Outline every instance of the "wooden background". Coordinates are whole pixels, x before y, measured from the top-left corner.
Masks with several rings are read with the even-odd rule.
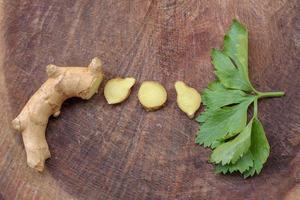
[[[0,199],[11,200],[66,199],[103,200],[118,199],[127,200],[142,199],[179,199],[183,200],[228,199],[232,200],[245,199],[259,200],[264,199],[300,199],[300,82],[300,0],[169,0],[121,0],[117,1],[67,0],[38,1],[34,0],[0,0],[1,13],[0,50],[1,63],[0,87]],[[193,143],[198,127],[197,123],[188,119],[177,107],[175,102],[176,96],[173,85],[176,80],[183,80],[201,91],[214,77],[210,57],[211,48],[221,46],[224,34],[234,17],[246,24],[250,31],[250,72],[251,80],[258,89],[263,91],[284,90],[287,94],[284,98],[264,100],[259,104],[259,115],[264,125],[271,147],[271,154],[267,163],[259,176],[245,180],[238,175],[215,175],[211,165],[206,162],[211,151]],[[103,60],[106,79],[117,76],[135,76],[138,82],[128,100],[117,106],[110,106],[104,101],[102,84],[99,94],[88,101],[72,99],[65,102],[59,119],[50,119],[47,130],[47,137],[52,155],[51,159],[47,160],[45,173],[38,173],[27,167],[25,153],[20,135],[11,129],[10,122],[18,113],[33,93],[46,79],[45,66],[50,63],[58,65],[87,65],[93,56],[98,56]],[[139,85],[143,80],[155,80],[164,84],[167,89],[169,97],[166,107],[156,112],[148,113],[143,110],[137,101],[137,92]]]

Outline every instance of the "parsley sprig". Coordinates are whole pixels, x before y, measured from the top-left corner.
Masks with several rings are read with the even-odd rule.
[[[210,147],[213,151],[210,157],[210,162],[215,164],[216,173],[225,173],[240,172],[246,178],[260,173],[261,170],[269,155],[270,147],[263,127],[258,117],[258,100],[262,98],[271,97],[279,97],[284,95],[284,92],[260,92],[255,89],[249,80],[248,71],[248,32],[246,28],[236,20],[233,20],[231,27],[224,37],[224,45],[222,50],[213,49],[211,55],[217,80],[209,84],[202,94],[203,103],[206,107],[205,111],[196,119],[201,125],[195,142],[206,147]],[[251,119],[247,120],[248,107],[253,103],[253,115]]]

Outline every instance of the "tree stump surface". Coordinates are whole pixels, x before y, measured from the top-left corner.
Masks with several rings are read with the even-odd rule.
[[[106,200],[163,199],[196,200],[216,199],[221,200],[300,199],[300,60],[300,0],[238,0],[206,1],[202,0],[176,1],[124,0],[110,1],[74,0],[32,1],[0,0],[1,27],[0,32],[0,97],[0,199],[8,200],[69,199],[91,200],[100,199]],[[207,162],[211,151],[195,144],[194,141],[198,126],[197,122],[189,119],[177,108],[174,84],[176,80],[182,80],[201,91],[214,79],[213,70],[210,59],[211,48],[221,48],[224,35],[234,17],[247,26],[249,31],[249,70],[251,79],[256,88],[262,91],[283,90],[287,95],[283,98],[262,100],[259,104],[259,116],[264,126],[271,148],[271,154],[260,175],[245,180],[239,174],[227,175],[214,174],[213,166]],[[12,129],[10,123],[21,110],[27,101],[46,79],[45,66],[51,63],[60,66],[86,66],[94,56],[100,57],[104,64],[105,80],[101,86],[98,94],[88,101],[74,98],[66,101],[58,118],[50,118],[47,129],[47,139],[52,157],[46,161],[45,171],[39,174],[27,166],[26,157],[21,135]],[[163,84],[168,92],[168,101],[164,108],[155,112],[146,112],[140,105],[137,98],[137,91],[143,80],[155,80]],[[107,80],[117,76],[133,76],[138,80],[127,101],[117,106],[107,105],[103,95],[103,86]]]

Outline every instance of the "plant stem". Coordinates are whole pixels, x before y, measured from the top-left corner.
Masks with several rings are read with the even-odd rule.
[[[255,98],[253,108],[254,108],[253,117],[256,118],[257,118],[258,108],[258,98]]]
[[[275,97],[280,97],[284,95],[285,93],[281,91],[278,92],[257,92],[258,96],[258,98]]]

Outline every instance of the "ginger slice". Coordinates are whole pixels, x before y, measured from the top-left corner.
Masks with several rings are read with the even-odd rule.
[[[175,83],[175,87],[177,94],[177,104],[181,110],[187,114],[190,118],[193,118],[195,113],[199,108],[201,103],[201,96],[197,90],[191,87],[187,86],[184,82],[180,81],[178,81]]]
[[[110,104],[115,104],[123,102],[130,94],[132,86],[135,84],[135,79],[131,77],[127,78],[116,78],[109,80],[106,84],[104,88],[104,95],[109,105]]]
[[[144,81],[140,87],[139,91],[138,92],[138,98],[143,107],[148,111],[152,111],[157,110],[162,107],[165,103],[167,99],[167,93],[165,89],[160,83],[153,81]]]

